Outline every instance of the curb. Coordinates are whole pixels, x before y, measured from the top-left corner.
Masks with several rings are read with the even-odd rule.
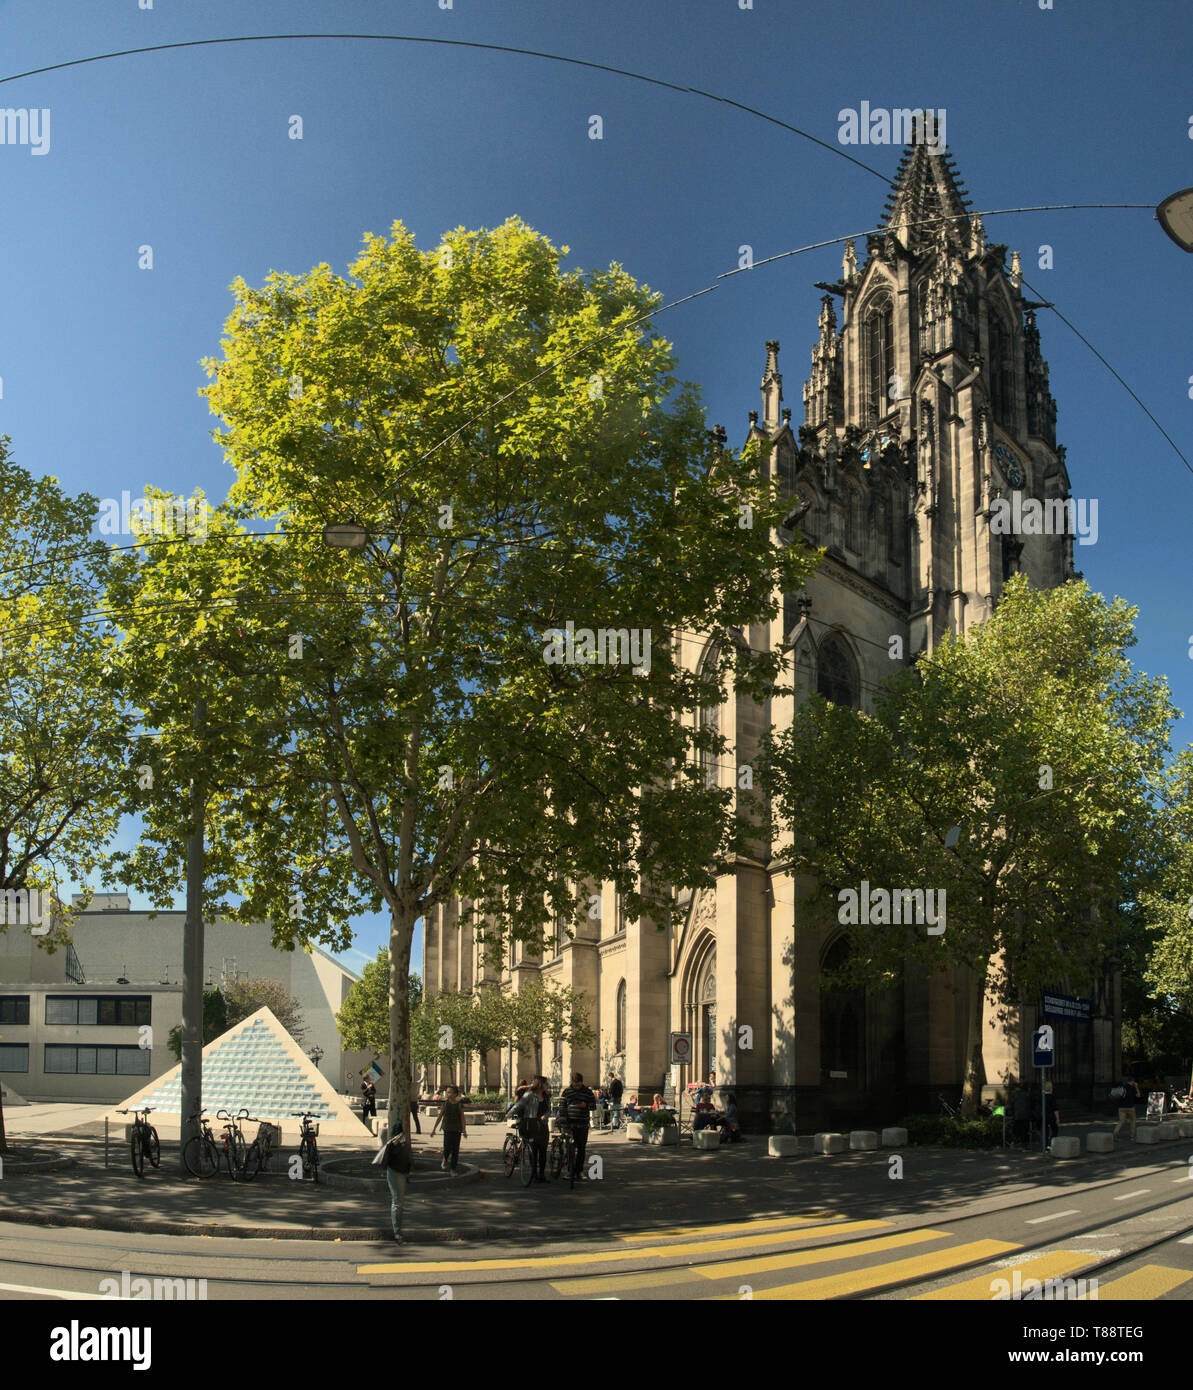
[[[56,1151],[52,1157],[37,1157],[30,1159],[12,1159],[6,1156],[0,1155],[0,1169],[10,1175],[24,1175],[68,1169],[77,1166],[76,1156],[60,1151]]]

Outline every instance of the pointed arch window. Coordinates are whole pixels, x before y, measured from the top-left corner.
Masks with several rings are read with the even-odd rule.
[[[701,701],[698,710],[699,727],[713,744],[717,743],[721,730],[721,705],[718,694],[710,693],[709,698]],[[719,784],[718,767],[719,752],[716,747],[705,747],[700,749],[700,764],[705,786],[714,787]],[[709,648],[701,663],[700,671],[702,682],[712,680],[719,666],[719,649],[714,645]]]
[[[889,294],[883,292],[871,300],[863,316],[863,348],[866,372],[866,402],[869,408],[871,421],[876,422],[887,413],[889,402],[889,383],[894,369],[893,352],[893,302]]]
[[[832,703],[852,707],[859,707],[860,684],[855,661],[847,646],[839,636],[830,633],[821,644],[818,655],[817,689],[819,694]]]
[[[627,991],[626,981],[622,979],[619,984],[616,997],[615,1049],[616,1053],[623,1053],[626,1047]]]
[[[1012,334],[1000,310],[991,304],[989,315],[988,331],[989,347],[989,390],[993,415],[1000,423],[1007,424],[1012,422],[1014,395],[1014,365],[1012,359]]]

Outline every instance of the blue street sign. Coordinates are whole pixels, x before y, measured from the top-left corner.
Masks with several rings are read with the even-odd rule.
[[[1051,1025],[1044,1024],[1036,1028],[1033,1034],[1033,1066],[1037,1068],[1050,1067],[1054,1065],[1054,1031]]]

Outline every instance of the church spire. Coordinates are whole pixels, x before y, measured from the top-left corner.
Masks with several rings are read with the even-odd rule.
[[[782,388],[782,380],[777,361],[780,345],[777,340],[771,340],[766,343],[767,361],[761,387],[763,398],[763,427],[770,432],[777,429],[780,423],[780,407],[783,399]]]
[[[912,144],[905,149],[896,173],[893,191],[888,199],[880,226],[897,236],[907,250],[917,252],[930,244],[938,230],[943,228],[950,242],[968,251],[972,235],[964,183],[960,180],[950,155],[938,143],[939,131],[932,116],[922,113],[915,118]]]

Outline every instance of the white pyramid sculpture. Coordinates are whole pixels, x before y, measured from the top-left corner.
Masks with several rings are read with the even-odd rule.
[[[202,1107],[217,1132],[216,1110],[247,1108],[252,1117],[282,1126],[284,1143],[297,1142],[299,1121],[291,1117],[295,1111],[311,1111],[320,1127],[320,1136],[363,1139],[370,1134],[363,1122],[337,1093],[267,1007],[262,1008],[202,1048]],[[176,1136],[180,1118],[181,1092],[181,1064],[134,1092],[118,1109],[153,1107],[153,1123],[164,1136]],[[130,1118],[111,1111],[108,1118],[123,1124]]]
[[[0,1088],[3,1107],[6,1109],[10,1107],[26,1106],[30,1103],[23,1097],[16,1092],[5,1082]]]

